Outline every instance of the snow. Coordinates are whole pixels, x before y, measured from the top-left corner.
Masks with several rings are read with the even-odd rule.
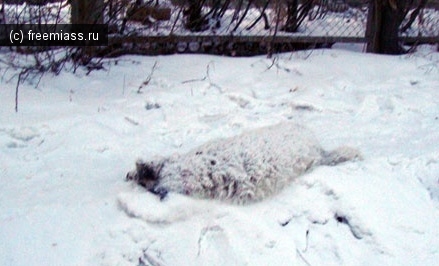
[[[2,67],[0,96],[0,265],[437,265],[439,252],[439,54],[424,46],[417,53],[400,56],[385,56],[360,53],[361,47],[338,45],[337,49],[304,51],[280,55],[271,60],[264,57],[232,58],[203,55],[176,55],[151,57],[129,56],[108,60],[105,66],[108,71],[62,73],[58,76],[44,75],[38,85],[26,83],[19,88],[19,113],[14,112],[15,80],[12,70]],[[361,150],[363,160],[332,166],[322,166],[294,180],[285,190],[259,203],[237,206],[210,200],[201,200],[173,193],[163,202],[142,188],[124,180],[127,172],[133,168],[136,159],[185,153],[209,141],[238,135],[246,131],[289,121],[304,125],[312,131],[325,150],[331,150],[344,144]]]

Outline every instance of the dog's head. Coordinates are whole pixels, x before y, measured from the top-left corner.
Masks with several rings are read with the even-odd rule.
[[[136,163],[136,170],[127,173],[126,178],[127,181],[133,181],[144,187],[149,191],[160,196],[161,200],[166,196],[167,192],[165,189],[159,187],[160,172],[164,164],[164,162],[160,160],[154,161],[145,162],[139,159]]]
[[[164,163],[157,163],[152,161],[148,162],[145,162],[139,159],[136,163],[136,169],[126,174],[126,179],[127,181],[131,180],[136,182],[140,185],[144,187],[149,190],[156,186],[158,182],[159,178],[160,171]]]

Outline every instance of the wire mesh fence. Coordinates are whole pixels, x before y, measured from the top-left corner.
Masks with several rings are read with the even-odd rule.
[[[101,0],[103,5],[102,21],[110,25],[111,32],[110,40],[127,45],[150,48],[155,45],[179,52],[187,50],[191,40],[197,40],[190,50],[203,52],[203,47],[213,43],[221,43],[225,45],[223,40],[232,38],[237,42],[243,42],[250,47],[255,42],[291,43],[296,42],[320,43],[329,42],[367,42],[367,32],[369,5],[369,0]],[[65,0],[2,0],[3,23],[70,23],[72,10],[71,1]],[[423,37],[439,38],[439,0],[414,1],[413,9],[408,10],[405,21],[401,25],[400,38],[419,38]],[[421,8],[416,8],[419,1],[427,3]]]
[[[140,47],[145,43],[146,50],[171,51],[175,48],[177,52],[212,52],[212,45],[216,53],[221,53],[225,50],[233,50],[239,54],[246,55],[246,51],[265,52],[275,46],[274,50],[283,51],[298,48],[297,44],[310,44],[325,45],[337,42],[368,42],[369,38],[367,30],[371,19],[369,13],[371,2],[366,0],[186,0],[157,0],[146,3],[135,1],[128,2],[128,9],[121,8],[117,16],[110,16],[118,29],[121,36],[135,36],[129,48]],[[439,2],[427,1],[428,5],[421,6],[413,1],[413,7],[407,11],[406,18],[401,25],[400,37],[415,43],[437,38],[439,43]],[[117,42],[124,42],[121,38]],[[174,41],[175,47],[171,46]]]
[[[200,36],[204,35],[225,36],[316,36],[335,36],[364,37],[367,20],[367,3],[351,5],[345,1],[327,0],[313,1],[267,0],[223,0],[197,1],[201,5],[197,8],[190,6],[190,0],[188,0],[189,4],[163,1],[159,3],[139,5],[131,10],[137,9],[137,12],[127,12],[121,8],[121,16],[114,17],[114,24],[121,25],[120,18],[122,17],[128,21],[123,26],[123,34],[136,34],[146,36],[185,35]],[[159,16],[166,10],[170,11],[168,17]],[[130,3],[132,7],[136,3]]]
[[[416,11],[412,9],[408,17],[405,19],[401,28],[400,36],[410,36],[414,37],[418,36],[433,37],[439,37],[439,4],[437,5],[431,6],[427,8],[420,9],[419,13],[414,19],[412,24],[409,23],[411,15]]]
[[[251,36],[300,36],[365,37],[366,31],[368,7],[368,1],[328,0],[223,0],[190,0],[178,2],[177,0],[162,0],[151,3],[137,4],[133,1],[124,3],[125,8],[121,8],[118,15],[111,18],[112,22],[119,27],[122,23],[123,34],[136,34],[146,36],[180,35]],[[401,36],[439,36],[439,14],[438,7],[433,4],[422,9],[408,28],[401,32]],[[409,19],[411,14],[407,14],[407,20]],[[409,12],[415,12],[414,8]],[[125,25],[120,21],[125,21]]]

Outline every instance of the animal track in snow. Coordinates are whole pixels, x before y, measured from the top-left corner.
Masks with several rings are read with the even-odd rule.
[[[199,239],[198,240],[198,250],[197,257],[204,261],[209,261],[214,262],[220,265],[223,264],[227,264],[227,261],[231,258],[236,257],[235,253],[231,247],[230,242],[222,227],[216,225],[212,226],[205,227],[201,230]],[[227,258],[227,260],[224,259]]]
[[[22,148],[27,147],[29,143],[41,143],[45,140],[42,139],[38,130],[34,128],[30,127],[23,127],[19,128],[0,128],[0,144],[4,145],[8,148]]]

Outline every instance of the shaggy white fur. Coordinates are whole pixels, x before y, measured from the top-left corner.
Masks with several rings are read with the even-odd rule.
[[[239,204],[259,201],[273,195],[286,186],[295,178],[318,165],[334,165],[342,162],[361,158],[360,152],[352,148],[343,147],[331,152],[324,151],[310,131],[300,125],[289,123],[285,123],[267,127],[252,131],[230,138],[209,142],[183,155],[177,154],[167,158],[158,158],[145,162],[139,160],[136,164],[136,170],[128,173],[127,179],[134,180],[154,193],[159,194],[163,199],[168,191],[172,191],[201,198],[211,198]]]

